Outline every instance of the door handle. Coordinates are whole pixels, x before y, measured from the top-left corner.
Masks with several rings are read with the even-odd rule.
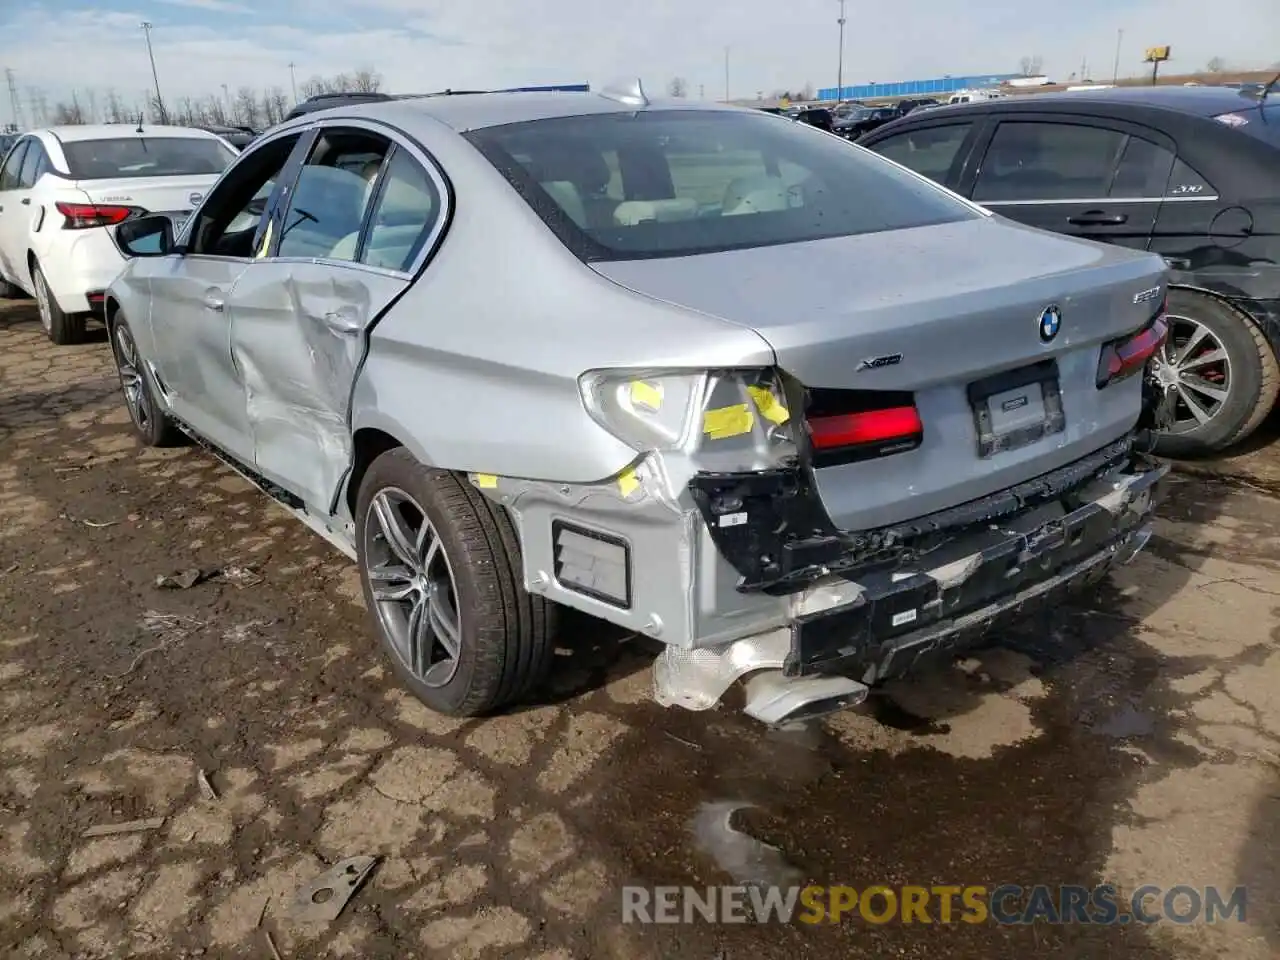
[[[30,198],[24,198],[20,201],[22,205],[30,205],[31,201]]]
[[[1075,225],[1085,226],[1094,225],[1120,225],[1126,223],[1128,219],[1127,214],[1108,214],[1100,210],[1093,210],[1077,215],[1068,217],[1068,223]]]
[[[213,296],[209,296],[204,299],[204,304],[207,309],[216,312],[223,312],[225,308],[225,302],[221,299]]]

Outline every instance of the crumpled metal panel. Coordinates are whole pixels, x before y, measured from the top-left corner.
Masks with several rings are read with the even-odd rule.
[[[364,354],[367,328],[406,283],[404,278],[329,263],[265,260],[254,263],[237,282],[232,301],[232,353],[244,383],[249,424],[253,435],[255,466],[262,475],[301,495],[307,503],[327,513],[351,461],[350,396]]]

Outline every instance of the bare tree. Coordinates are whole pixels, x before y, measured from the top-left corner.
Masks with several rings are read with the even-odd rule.
[[[235,123],[245,125],[257,129],[259,124],[259,117],[260,111],[256,93],[252,88],[245,86],[238,89],[235,100],[232,106],[232,118]]]
[[[1025,77],[1038,76],[1041,74],[1043,67],[1043,59],[1040,55],[1023,56],[1019,62],[1019,68],[1021,75]]]
[[[688,85],[685,79],[677,76],[672,78],[669,82],[668,87],[668,93],[671,98],[685,98],[688,94]]]
[[[1206,66],[1206,70],[1211,73],[1223,73],[1227,68],[1226,62],[1222,57],[1216,56],[1209,60]]]
[[[381,89],[383,78],[379,73],[366,69],[361,69],[352,74],[350,80],[350,91],[366,93],[376,93]]]
[[[106,92],[105,120],[110,123],[121,123],[126,122],[128,118],[125,106],[114,88],[109,88]]]
[[[55,104],[52,113],[52,121],[54,125],[75,125],[85,123],[84,115],[78,103],[73,96],[73,102],[69,104],[62,102]]]

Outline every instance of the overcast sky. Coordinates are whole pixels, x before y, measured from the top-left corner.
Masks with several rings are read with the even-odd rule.
[[[835,86],[839,0],[649,0],[628,5],[597,0],[348,0],[344,3],[295,0],[113,0],[0,0],[0,65],[12,68],[24,105],[31,87],[42,88],[50,105],[78,91],[115,89],[125,100],[138,100],[152,83],[140,21],[151,20],[161,90],[167,99],[221,93],[222,85],[290,88],[290,61],[300,84],[309,76],[366,68],[377,70],[393,92],[563,82],[604,82],[638,74],[653,89],[664,89],[672,76],[686,79],[691,96],[723,97],[725,48],[729,48],[729,84],[734,98],[786,88]],[[905,3],[849,1],[844,76],[847,84],[1016,71],[1022,56],[1039,55],[1049,75],[1064,80],[1087,60],[1094,79],[1111,79],[1118,31],[1123,29],[1121,73],[1139,73],[1143,47],[1172,44],[1171,71],[1200,69],[1214,56],[1242,68],[1263,68],[1280,60],[1280,0],[1075,0],[1039,4],[1021,0],[917,0]],[[9,119],[9,98],[0,87],[0,118]]]

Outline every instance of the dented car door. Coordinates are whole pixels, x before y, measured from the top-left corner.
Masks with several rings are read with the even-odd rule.
[[[348,129],[321,132],[313,155],[301,171],[275,241],[239,278],[232,295],[232,351],[244,382],[256,470],[317,510],[328,513],[351,461],[350,396],[367,347],[369,330],[392,301],[406,289],[441,216],[439,179],[426,173],[421,163],[387,138]]]

